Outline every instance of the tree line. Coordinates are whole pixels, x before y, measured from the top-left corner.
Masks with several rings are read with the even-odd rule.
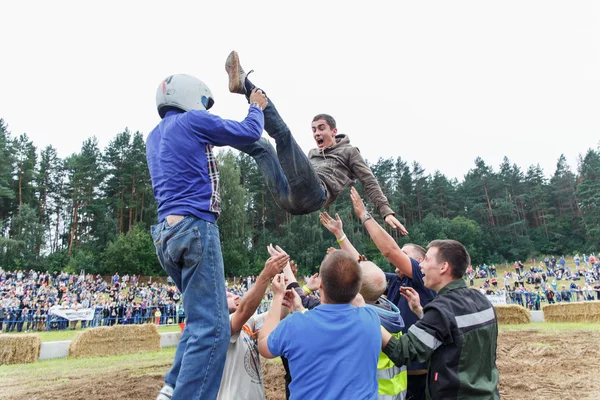
[[[125,130],[119,133],[101,150],[95,137],[84,140],[80,151],[63,159],[51,145],[39,150],[26,134],[12,135],[5,121],[0,119],[0,228],[0,266],[7,269],[63,270],[107,275],[116,272],[147,275],[164,274],[157,261],[149,229],[156,222],[157,210],[145,157],[145,143],[142,133]],[[450,179],[441,172],[427,173],[419,162],[408,163],[400,157],[381,159],[369,164],[397,215],[410,232],[408,238],[391,231],[401,245],[408,242],[425,245],[432,239],[449,238],[459,240],[467,246],[475,264],[510,262],[540,255],[598,251],[600,240],[600,147],[588,150],[580,157],[576,171],[572,171],[564,156],[560,154],[554,174],[548,179],[538,164],[523,170],[507,158],[495,169],[479,157],[462,180]],[[292,216],[276,207],[254,162],[250,157],[224,149],[217,156],[221,177],[222,214],[219,220],[226,276],[258,274],[267,256],[266,245],[276,242],[292,255],[304,274],[317,269],[327,249],[335,244],[334,237],[320,225],[318,215]],[[347,236],[360,252],[386,269],[392,268],[382,257],[353,213],[348,191],[324,211],[342,218]]]

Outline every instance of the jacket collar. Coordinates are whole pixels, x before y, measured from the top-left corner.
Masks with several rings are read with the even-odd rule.
[[[441,289],[439,291],[437,296],[442,295],[452,290],[460,288],[465,288],[467,287],[465,281],[462,279],[457,279],[449,283]]]

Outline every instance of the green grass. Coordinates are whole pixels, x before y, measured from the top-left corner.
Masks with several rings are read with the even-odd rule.
[[[43,342],[62,341],[69,340],[73,340],[77,333],[82,331],[86,329],[78,329],[74,330],[51,331],[45,332],[27,332],[27,334],[35,334],[39,336]],[[176,326],[159,326],[157,330],[161,333],[172,332],[179,332],[180,330],[179,326],[175,325]],[[6,333],[9,335],[17,334],[19,333],[13,332],[11,333]]]

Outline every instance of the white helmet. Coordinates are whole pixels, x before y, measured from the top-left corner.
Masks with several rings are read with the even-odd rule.
[[[186,74],[175,74],[162,81],[157,90],[156,97],[157,110],[161,118],[164,118],[168,106],[180,109],[184,111],[197,110],[208,110],[214,105],[214,98],[211,91],[206,84],[197,78]]]

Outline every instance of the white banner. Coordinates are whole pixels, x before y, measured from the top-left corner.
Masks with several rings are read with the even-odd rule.
[[[486,295],[487,299],[489,300],[492,305],[507,305],[505,295]]]
[[[87,308],[85,309],[74,310],[70,309],[56,309],[52,310],[52,314],[53,314],[66,319],[70,321],[85,320],[89,321],[93,320],[95,308]]]

